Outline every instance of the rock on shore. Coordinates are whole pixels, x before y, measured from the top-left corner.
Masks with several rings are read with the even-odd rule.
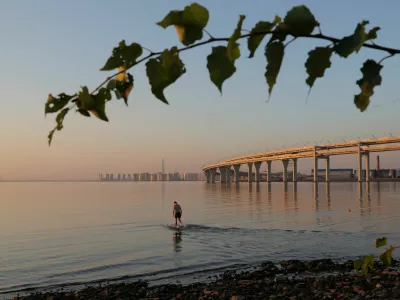
[[[279,300],[288,299],[292,300],[305,299],[400,299],[400,278],[396,268],[384,269],[382,265],[378,265],[373,273],[366,275],[362,275],[353,271],[353,262],[336,263],[328,259],[323,260],[305,261],[294,260],[281,261],[279,267],[270,262],[266,262],[254,271],[242,272],[228,271],[218,277],[213,283],[196,283],[184,286],[176,284],[170,284],[151,286],[146,282],[141,281],[135,282],[103,285],[88,287],[78,291],[56,291],[33,294],[21,297],[16,296],[12,300],[35,300],[40,299],[47,300],[110,299],[114,300],[137,299],[227,299],[233,300],[260,299]]]

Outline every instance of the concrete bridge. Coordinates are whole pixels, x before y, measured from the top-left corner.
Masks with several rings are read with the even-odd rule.
[[[356,154],[358,158],[358,168],[357,173],[359,182],[362,182],[362,166],[363,158],[365,158],[365,166],[366,172],[365,181],[369,181],[370,161],[370,153],[375,152],[383,152],[400,150],[400,137],[383,137],[384,138],[358,140],[340,143],[324,144],[299,148],[293,148],[253,154],[231,158],[227,160],[203,167],[202,170],[205,174],[208,182],[214,183],[217,169],[219,169],[221,183],[229,183],[231,180],[231,171],[233,166],[234,172],[234,182],[239,182],[239,171],[241,165],[247,164],[249,169],[248,179],[249,183],[253,182],[253,164],[255,169],[255,181],[260,182],[260,166],[264,161],[267,165],[267,182],[271,182],[271,167],[272,161],[281,161],[283,169],[283,182],[287,182],[288,166],[290,160],[292,161],[293,173],[293,182],[297,182],[297,160],[301,158],[313,158],[314,172],[314,182],[318,182],[318,166],[319,160],[324,160],[326,164],[326,170],[325,181],[329,182],[330,156],[337,155],[341,155]]]

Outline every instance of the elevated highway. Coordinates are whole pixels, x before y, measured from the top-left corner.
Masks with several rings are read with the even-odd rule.
[[[260,167],[263,162],[267,162],[267,181],[271,182],[271,165],[272,161],[281,161],[283,168],[283,181],[287,181],[287,170],[289,161],[292,160],[293,164],[293,181],[297,181],[297,160],[301,158],[313,158],[314,170],[314,181],[318,181],[318,174],[315,170],[318,170],[318,162],[321,158],[326,161],[326,181],[329,181],[330,156],[354,154],[358,155],[358,168],[357,173],[358,177],[358,181],[362,181],[362,159],[365,158],[365,165],[366,173],[365,180],[369,182],[370,158],[369,154],[372,152],[381,152],[396,151],[400,150],[400,137],[384,137],[375,139],[368,139],[338,143],[324,144],[312,146],[307,146],[299,148],[294,148],[258,153],[236,157],[220,162],[203,167],[202,170],[206,174],[207,182],[215,182],[215,178],[216,170],[219,169],[221,178],[221,182],[230,182],[231,178],[231,168],[234,167],[234,181],[239,183],[239,170],[241,165],[247,164],[249,168],[249,174],[248,178],[249,182],[253,181],[252,169],[254,164],[255,170],[255,179],[258,183],[260,179]]]

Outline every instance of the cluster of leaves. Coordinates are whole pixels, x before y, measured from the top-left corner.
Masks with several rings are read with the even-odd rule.
[[[364,274],[370,273],[369,272],[374,270],[374,260],[376,256],[372,254],[370,255],[363,257],[365,258],[360,258],[354,261],[354,269],[357,271],[362,270],[360,271]],[[399,248],[399,246],[396,246],[390,245],[383,253],[377,256],[382,263],[387,266],[391,266],[392,264],[392,259],[393,261],[392,254],[394,249]],[[378,248],[382,247],[387,245],[387,239],[386,237],[382,237],[375,240],[375,247]]]
[[[400,50],[383,47],[366,42],[376,39],[380,27],[375,27],[369,31],[365,29],[369,21],[363,21],[357,25],[353,33],[340,39],[329,37],[322,34],[319,23],[309,9],[305,5],[296,6],[289,10],[283,19],[277,16],[271,21],[259,21],[248,33],[242,34],[245,15],[240,15],[237,25],[230,36],[225,38],[215,38],[205,30],[209,20],[209,10],[197,3],[193,3],[182,10],[174,10],[168,13],[157,25],[165,29],[171,26],[175,28],[180,42],[186,47],[180,48],[175,46],[160,52],[153,52],[137,43],[127,45],[123,39],[113,50],[111,56],[100,70],[107,71],[118,69],[117,73],[109,77],[90,94],[86,86],[82,87],[81,91],[73,95],[61,94],[56,97],[49,95],[45,108],[45,113],[58,113],[55,127],[49,134],[49,145],[52,140],[54,132],[63,128],[63,122],[65,117],[70,110],[76,107],[76,111],[87,117],[93,115],[104,121],[108,121],[105,110],[105,104],[112,99],[112,93],[118,99],[124,99],[126,105],[133,86],[133,76],[126,71],[138,64],[146,61],[146,73],[154,96],[161,101],[168,104],[164,90],[186,73],[186,68],[179,56],[180,52],[200,46],[218,42],[222,44],[212,47],[211,52],[207,57],[207,67],[211,81],[222,94],[222,84],[236,72],[235,61],[242,56],[239,41],[245,37],[249,54],[248,58],[252,58],[267,35],[271,36],[265,46],[264,53],[267,63],[266,67],[265,78],[270,96],[275,85],[282,65],[286,47],[294,40],[301,37],[327,40],[330,44],[324,47],[317,47],[309,52],[305,67],[308,76],[305,82],[311,90],[316,80],[323,77],[327,69],[331,67],[331,58],[333,53],[345,59],[354,53],[358,53],[362,47],[372,48],[386,52],[391,56],[400,53]],[[364,64],[361,70],[363,76],[357,83],[361,90],[360,94],[354,96],[354,104],[363,112],[367,108],[376,86],[380,85],[382,80],[380,73],[383,65],[369,58]],[[204,32],[208,35],[209,39],[203,40]],[[149,51],[148,55],[143,55],[143,49]],[[313,33],[317,28],[320,33]],[[292,40],[285,42],[291,36]]]

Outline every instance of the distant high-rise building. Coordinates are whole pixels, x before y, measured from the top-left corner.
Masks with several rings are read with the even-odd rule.
[[[165,168],[164,163],[164,159],[162,159],[162,174],[165,174]]]
[[[146,172],[147,173],[140,173],[139,176],[139,180],[142,181],[150,181],[150,174]]]
[[[187,181],[197,181],[199,180],[198,175],[198,173],[184,173],[184,180]]]
[[[180,174],[176,172],[177,173],[171,173],[167,174],[167,176],[166,181],[179,181],[180,179]]]
[[[157,180],[160,181],[166,181],[167,174],[159,173],[157,175]]]

